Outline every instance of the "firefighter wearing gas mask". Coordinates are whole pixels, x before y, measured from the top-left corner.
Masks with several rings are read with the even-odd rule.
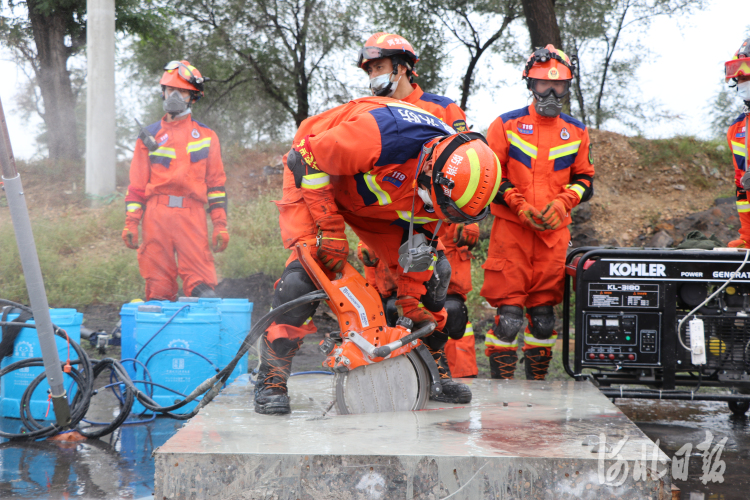
[[[370,89],[375,96],[391,97],[414,105],[427,111],[459,132],[467,132],[466,115],[453,100],[443,96],[423,92],[419,85],[413,82],[413,77],[417,75],[415,66],[419,59],[412,45],[400,35],[380,32],[370,36],[359,53],[357,66],[366,72],[370,81]],[[444,352],[443,365],[453,371],[452,375],[458,377],[472,377],[478,374],[472,326],[469,322],[467,309],[465,305],[466,294],[472,290],[471,275],[471,250],[478,242],[479,230],[477,224],[462,224],[458,228],[445,224],[439,236],[446,248],[445,254],[452,270],[451,282],[445,306],[448,316],[446,331],[449,337]],[[397,313],[395,305],[397,276],[391,275],[387,267],[376,258],[372,251],[360,242],[357,252],[365,267],[365,277],[378,291],[384,299],[385,310],[389,312],[389,324],[395,324]]]
[[[452,128],[418,107],[388,98],[370,97],[355,100],[304,121],[297,132],[292,148],[285,158],[283,198],[277,203],[284,246],[291,249],[299,241],[314,246],[318,262],[334,277],[348,259],[349,247],[344,231],[347,224],[397,279],[397,314],[412,320],[417,325],[435,321],[437,329],[423,340],[438,365],[442,384],[441,401],[463,403],[471,401],[471,392],[467,385],[455,382],[439,364],[440,352],[446,341],[444,304],[447,297],[448,280],[436,279],[436,271],[446,260],[438,255],[444,248],[435,236],[443,222],[471,224],[486,216],[501,179],[498,160],[481,135],[472,133],[456,134]],[[292,358],[299,348],[305,335],[316,331],[311,319],[317,306],[312,304],[294,309],[278,320],[264,333],[255,399],[255,411],[266,414],[282,414],[290,411],[286,382],[289,376]],[[293,254],[275,287],[273,308],[317,289]]]
[[[490,146],[497,155],[503,167],[502,184],[491,206],[494,218],[481,295],[498,310],[492,329],[488,332],[485,345],[493,378],[513,378],[517,361],[517,336],[524,324],[524,308],[529,322],[524,334],[525,371],[527,379],[543,380],[547,373],[557,335],[554,326],[553,306],[561,302],[563,294],[564,263],[570,238],[568,227],[571,209],[592,197],[594,170],[588,133],[584,124],[561,112],[564,98],[569,92],[574,69],[567,55],[551,44],[530,55],[522,74],[533,97],[533,103],[527,107],[503,114],[490,125],[487,137]]]
[[[121,237],[127,247],[138,250],[139,269],[146,283],[146,300],[176,300],[178,292],[177,277],[182,279],[183,291],[186,296],[213,297],[217,279],[211,250],[221,252],[226,248],[229,240],[224,168],[221,157],[219,140],[215,132],[192,118],[192,104],[203,96],[205,77],[187,61],[172,61],[166,65],[160,81],[165,115],[161,120],[142,129],[136,144],[130,170],[130,183],[126,197],[126,223]],[[206,216],[206,206],[211,218],[213,229],[210,249]],[[139,225],[142,231],[142,239],[139,243]]]
[[[729,247],[750,248],[750,200],[748,200],[748,190],[750,190],[750,172],[747,167],[748,149],[748,131],[750,124],[750,39],[746,39],[738,50],[732,59],[725,63],[725,79],[732,86],[736,88],[738,98],[742,100],[745,106],[743,112],[728,129],[727,136],[727,141],[731,151],[735,170],[736,195],[737,199],[736,204],[741,224],[739,231],[740,235],[739,239],[731,241],[728,245]]]

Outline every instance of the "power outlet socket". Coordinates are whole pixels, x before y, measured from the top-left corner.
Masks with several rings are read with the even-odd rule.
[[[703,320],[696,318],[689,321],[689,329],[692,364],[695,365],[702,365],[706,364],[706,351]]]

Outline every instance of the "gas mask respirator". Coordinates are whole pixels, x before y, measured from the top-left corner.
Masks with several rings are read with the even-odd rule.
[[[183,98],[179,92],[175,90],[170,93],[163,101],[163,108],[165,112],[169,114],[174,118],[190,113],[190,108],[188,103]]]
[[[547,117],[556,117],[562,112],[562,99],[555,96],[553,92],[543,98],[535,94],[536,99],[534,104],[536,110],[539,115]]]

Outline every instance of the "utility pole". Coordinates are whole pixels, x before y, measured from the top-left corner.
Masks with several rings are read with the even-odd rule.
[[[87,0],[87,115],[86,146],[86,175],[85,184],[86,194],[95,197],[107,196],[115,192],[116,186],[115,169],[116,165],[115,142],[115,131],[116,127],[115,106],[115,0]]]

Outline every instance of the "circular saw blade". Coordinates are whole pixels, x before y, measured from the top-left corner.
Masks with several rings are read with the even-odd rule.
[[[336,374],[336,402],[339,414],[352,414],[418,410],[424,408],[429,396],[429,384],[427,371],[419,357],[412,352],[369,365],[362,366],[344,374]]]

